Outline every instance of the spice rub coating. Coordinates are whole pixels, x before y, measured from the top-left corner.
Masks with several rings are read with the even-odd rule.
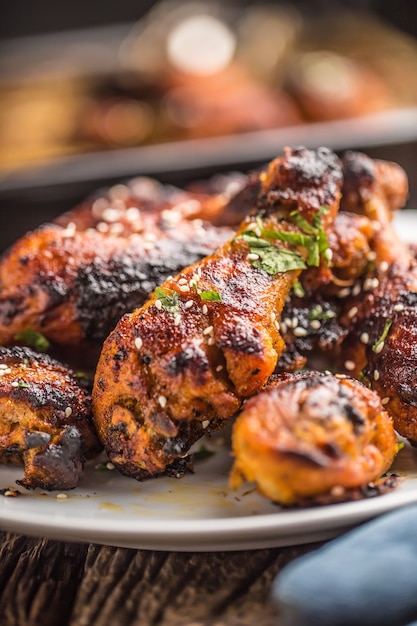
[[[379,396],[354,379],[338,378],[333,375],[310,371],[305,373],[275,377],[269,385],[257,395],[247,401],[233,426],[232,448],[235,459],[231,477],[231,486],[235,488],[244,480],[253,481],[262,494],[280,504],[289,505],[315,500],[324,496],[339,498],[345,491],[361,487],[379,478],[391,465],[397,449],[397,445],[392,420],[381,404]]]
[[[24,478],[18,483],[28,488],[38,487],[47,490],[75,488],[81,476],[85,458],[94,456],[101,449],[92,423],[90,394],[81,384],[73,372],[47,355],[34,352],[30,348],[11,347],[0,347],[0,463],[10,463],[24,466]]]
[[[291,257],[290,265],[284,269],[265,269],[261,251],[274,245],[266,238],[260,243],[259,254],[253,253],[248,241],[257,240],[261,219],[264,232],[301,234],[296,217],[311,225],[323,209],[323,228],[330,228],[338,209],[341,181],[341,169],[337,157],[327,149],[312,151],[301,148],[286,151],[284,156],[273,161],[261,176],[260,190],[255,209],[242,223],[236,235],[214,253],[165,282],[142,307],[123,317],[105,343],[98,363],[93,392],[94,419],[99,436],[113,463],[124,473],[139,479],[165,472],[170,465],[187,454],[188,449],[200,436],[219,427],[239,409],[243,400],[261,389],[273,371],[284,346],[279,330],[278,320],[288,294],[304,265],[305,245],[292,246],[286,239],[281,247],[272,248],[276,257]]]
[[[183,268],[212,252],[231,236],[232,231],[225,227],[216,227],[199,219],[194,219],[185,199],[192,203],[187,192],[169,192],[164,186],[158,186],[153,196],[135,195],[135,205],[117,187],[110,199],[102,197],[84,204],[58,219],[56,224],[47,224],[21,238],[3,256],[0,262],[0,344],[13,345],[18,334],[29,328],[44,334],[57,349],[57,354],[66,358],[91,356],[91,364],[95,364],[102,343],[122,315],[142,304],[157,285]],[[175,208],[177,199],[183,208]]]

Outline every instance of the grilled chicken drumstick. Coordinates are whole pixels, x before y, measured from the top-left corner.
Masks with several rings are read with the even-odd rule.
[[[21,238],[5,254],[0,263],[0,342],[3,346],[16,344],[18,335],[28,329],[42,333],[57,349],[58,356],[78,362],[81,356],[83,365],[94,365],[103,342],[122,314],[142,304],[157,285],[183,268],[212,252],[232,235],[229,228],[217,228],[199,219],[191,219],[197,210],[193,204],[198,201],[185,192],[173,191],[162,186],[153,187],[149,181],[146,186],[142,180],[141,191],[137,188],[135,197],[123,195],[123,188],[86,203],[58,219],[56,224],[45,225]],[[199,201],[198,206],[201,215],[202,205]]]
[[[10,348],[0,347],[0,463],[24,464],[24,478],[18,482],[27,488],[58,489],[70,489],[76,486],[81,476],[84,459],[95,455],[100,449],[91,418],[91,396],[81,385],[74,373],[45,354],[37,353],[28,348]]]
[[[213,254],[164,283],[143,307],[123,317],[105,343],[98,363],[93,392],[94,419],[99,436],[109,456],[121,472],[139,479],[169,471],[175,461],[186,455],[190,445],[205,433],[219,427],[239,409],[243,399],[256,393],[268,380],[284,347],[277,321],[291,287],[306,264],[319,264],[327,249],[325,230],[330,227],[338,210],[341,182],[341,168],[335,155],[325,148],[311,151],[300,149],[286,150],[285,156],[275,159],[261,178],[261,189],[255,210],[242,224],[236,236]]]
[[[244,479],[254,482],[262,494],[279,504],[290,505],[310,501],[327,496],[329,500],[342,496],[348,490],[366,486],[368,482],[377,480],[392,464],[397,448],[396,438],[391,418],[382,406],[379,396],[354,379],[338,378],[333,375],[310,371],[306,373],[278,376],[266,389],[247,401],[233,426],[232,445],[235,461],[231,476],[231,487],[237,487]]]

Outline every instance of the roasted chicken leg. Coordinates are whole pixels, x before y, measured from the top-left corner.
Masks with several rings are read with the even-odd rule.
[[[204,434],[219,427],[238,410],[243,400],[261,389],[273,371],[284,347],[277,320],[292,286],[303,268],[310,264],[326,263],[327,240],[324,234],[333,222],[338,209],[342,179],[340,163],[334,153],[324,148],[313,151],[301,149],[286,150],[284,157],[276,158],[262,176],[255,210],[242,224],[236,235],[213,254],[164,283],[144,306],[123,317],[105,343],[98,363],[93,392],[94,419],[100,439],[111,459],[122,472],[139,479],[166,472],[177,461],[186,455],[191,444]]]

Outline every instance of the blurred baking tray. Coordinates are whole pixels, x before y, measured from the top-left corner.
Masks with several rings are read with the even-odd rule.
[[[417,206],[417,183],[413,176],[417,161],[417,107],[389,111],[355,119],[307,124],[274,130],[252,132],[234,136],[184,141],[72,156],[58,159],[47,165],[0,175],[0,214],[7,217],[7,227],[0,232],[0,250],[10,244],[17,236],[66,210],[101,186],[112,184],[140,175],[156,177],[163,182],[181,185],[196,179],[207,177],[217,172],[232,170],[244,171],[263,164],[280,153],[284,146],[304,145],[308,147],[327,146],[339,152],[349,149],[360,149],[375,158],[382,158],[398,162],[408,173],[410,181],[410,206]]]

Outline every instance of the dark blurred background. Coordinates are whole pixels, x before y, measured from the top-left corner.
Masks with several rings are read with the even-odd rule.
[[[122,22],[134,22],[147,12],[155,2],[151,0],[119,0],[115,2],[105,2],[97,0],[74,0],[70,2],[51,0],[16,0],[3,3],[2,18],[0,22],[0,38],[10,38],[57,31],[107,25]],[[413,0],[332,0],[294,0],[290,3],[308,12],[312,12],[333,10],[338,6],[354,9],[365,9],[373,11],[394,25],[417,37],[417,3]],[[270,4],[280,4],[279,0],[271,0]],[[255,4],[249,1],[241,4]]]
[[[140,0],[97,1],[15,0],[2,4],[0,24],[0,214],[8,218],[8,228],[0,236],[0,250],[26,230],[66,210],[99,187],[142,174],[180,185],[225,169],[246,170],[264,163],[289,144],[328,145],[336,150],[361,149],[373,157],[398,161],[410,176],[409,208],[417,206],[417,81],[417,3],[413,0],[325,0],[261,1],[184,2]],[[212,73],[189,66],[189,61],[207,62],[186,45],[187,32],[177,48],[172,47],[173,33],[181,20],[186,21],[188,6],[199,6],[218,22],[209,26],[207,38],[213,42],[213,50],[225,51],[225,63]]]

